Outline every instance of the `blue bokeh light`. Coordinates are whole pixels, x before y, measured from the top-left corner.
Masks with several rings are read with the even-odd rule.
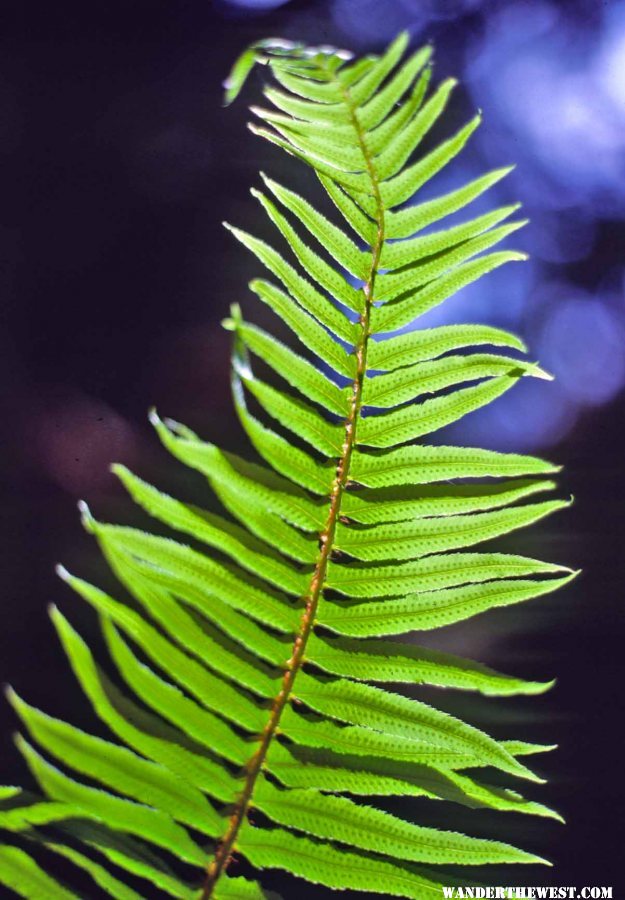
[[[401,2],[389,4],[381,3],[377,0],[361,0],[357,4],[351,0],[334,0],[330,11],[335,24],[345,36],[349,36],[350,40],[359,45],[391,40],[398,31],[408,27],[417,28],[422,26],[423,20],[417,13],[411,15]]]
[[[556,377],[552,383],[526,378],[503,399],[454,426],[459,440],[507,449],[515,447],[541,449],[562,440],[576,426],[586,409],[610,402],[625,387],[625,281],[623,264],[617,255],[604,266],[594,266],[593,258],[605,221],[625,220],[625,0],[606,4],[563,4],[545,0],[514,0],[507,2],[465,0],[327,0],[315,10],[290,6],[286,32],[301,39],[321,28],[325,40],[363,52],[378,52],[402,29],[408,29],[414,46],[433,39],[437,48],[435,80],[452,73],[462,82],[449,119],[456,130],[480,108],[485,120],[463,152],[408,202],[419,203],[457,188],[491,169],[516,163],[516,170],[461,212],[429,227],[427,231],[449,227],[495,207],[521,200],[523,209],[516,215],[529,218],[530,226],[508,237],[502,246],[527,252],[530,262],[503,266],[422,316],[414,326],[420,328],[469,321],[488,323],[520,333],[528,343],[530,354]],[[283,0],[221,0],[252,11],[277,5]],[[582,291],[575,268],[585,261],[596,282],[584,281]]]
[[[487,110],[490,118],[496,116],[497,142],[489,135],[483,149],[497,159],[506,148],[519,160],[526,159],[532,168],[528,189],[535,204],[562,210],[577,204],[624,216],[625,185],[623,155],[625,151],[625,3],[606,6],[599,29],[584,29],[576,19],[566,17],[566,8],[543,2],[517,2],[488,17],[484,36],[467,47],[465,76],[475,102]]]
[[[619,310],[602,299],[584,296],[569,290],[569,295],[559,303],[549,308],[537,346],[538,352],[545,365],[551,369],[573,401],[582,405],[600,405],[612,399],[620,389],[625,379],[625,358],[622,351],[625,346],[625,330]]]

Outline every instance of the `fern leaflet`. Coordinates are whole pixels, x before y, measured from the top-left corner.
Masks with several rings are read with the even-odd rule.
[[[502,168],[432,201],[403,204],[458,155],[479,123],[479,116],[425,154],[419,147],[444,112],[456,82],[448,79],[428,96],[430,48],[421,49],[402,63],[409,39],[401,34],[381,56],[354,61],[342,51],[276,41],[263,41],[242,54],[227,83],[227,101],[233,101],[256,62],[266,64],[277,84],[263,91],[271,108],[254,107],[254,131],[312,168],[344,223],[338,224],[302,197],[268,176],[253,194],[276,229],[281,251],[232,225],[231,233],[259,259],[271,278],[252,281],[251,289],[293,333],[298,345],[290,347],[247,320],[237,304],[224,324],[233,334],[233,395],[238,416],[261,462],[251,462],[219,449],[176,422],[150,415],[161,442],[173,455],[205,477],[225,510],[221,516],[171,497],[119,466],[113,467],[135,503],[172,530],[170,537],[101,522],[82,504],[83,521],[132,601],[121,601],[61,568],[59,574],[96,612],[123,689],[110,680],[82,638],[56,607],[50,614],[77,680],[111,738],[97,737],[33,708],[12,689],[7,695],[29,736],[16,742],[43,796],[7,787],[0,793],[0,825],[10,837],[0,852],[0,881],[24,898],[77,896],[46,872],[46,859],[58,854],[92,880],[94,891],[125,900],[146,896],[226,900],[264,897],[261,882],[232,875],[230,862],[239,855],[259,871],[278,868],[320,886],[420,899],[438,897],[449,876],[437,866],[542,862],[537,856],[506,843],[417,825],[377,808],[366,797],[416,796],[557,819],[559,814],[509,788],[489,784],[489,770],[532,783],[539,780],[525,756],[549,748],[496,739],[470,724],[383,685],[424,684],[502,696],[543,693],[552,683],[526,681],[459,657],[384,637],[432,629],[552,592],[575,576],[564,567],[476,546],[547,517],[568,503],[541,497],[554,488],[554,465],[533,457],[429,444],[424,439],[510,390],[523,377],[548,378],[514,335],[489,326],[457,325],[398,333],[456,291],[524,254],[493,248],[523,225],[511,205],[446,228],[437,224],[470,204],[510,171]],[[268,380],[254,368],[253,359],[272,374]]]

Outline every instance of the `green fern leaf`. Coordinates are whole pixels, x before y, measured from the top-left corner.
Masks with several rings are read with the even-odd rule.
[[[379,454],[354,452],[351,477],[354,482],[373,487],[381,487],[406,484],[426,484],[460,478],[498,477],[545,474],[559,471],[558,467],[534,457],[500,453],[476,448],[466,448],[420,445],[416,444]]]
[[[405,645],[380,641],[360,641],[311,635],[308,644],[308,660],[326,672],[351,678],[360,681],[422,683],[479,691],[487,695],[504,695],[517,693],[530,694],[541,693],[549,688],[553,683],[528,682],[497,673],[492,670],[471,661],[411,644]]]
[[[500,843],[472,838],[460,834],[412,825],[389,814],[370,807],[358,805],[346,798],[327,796],[312,790],[278,790],[266,781],[258,781],[254,804],[277,823],[320,838],[333,840],[351,847],[373,851],[392,858],[425,863],[481,864],[486,860],[493,863],[499,855],[499,862],[537,862],[537,858]]]
[[[316,211],[314,207],[303,198],[264,175],[262,180],[277,198],[307,229],[320,245],[326,249],[340,266],[361,280],[365,280],[371,265],[371,252],[359,250],[355,243],[339,228],[323,215]],[[361,309],[363,305],[362,293],[358,292],[357,309]]]
[[[103,629],[111,655],[122,676],[128,685],[145,704],[152,709],[164,720],[172,723],[178,730],[177,735],[187,735],[201,747],[205,746],[215,754],[241,766],[247,758],[246,742],[220,718],[211,714],[208,710],[187,697],[175,686],[165,681],[136,658],[109,620],[104,619]]]
[[[287,592],[298,596],[304,588],[304,578],[276,554],[270,555],[262,543],[251,540],[248,532],[219,517],[183,504],[139,479],[123,467],[115,466],[114,470],[134,500],[155,518],[180,531],[215,548],[239,563],[245,569]],[[245,490],[247,485],[238,480],[237,486],[241,502],[245,502],[247,494],[251,494],[256,502],[268,497],[269,491],[252,482],[258,490],[254,492]],[[269,500],[276,506],[287,504],[279,502],[282,498],[273,494]]]
[[[45,896],[51,900],[75,900],[77,895],[67,890],[49,876],[23,851],[18,848],[6,845],[0,847],[0,882],[20,896],[28,898],[41,897]]]
[[[104,823],[115,830],[119,829],[169,851],[185,862],[198,865],[202,865],[203,855],[201,849],[191,838],[186,830],[175,822],[171,816],[161,810],[119,797],[110,793],[85,785],[70,778],[49,763],[22,738],[18,737],[16,742],[32,773],[43,789],[51,798],[80,808],[82,816]]]
[[[516,370],[511,363],[510,375],[498,376],[474,386],[463,388],[449,394],[444,394],[425,400],[414,408],[410,406],[402,406],[390,412],[363,417],[358,438],[358,444],[378,448],[387,448],[411,441],[436,431],[459,420],[468,414],[492,402],[515,385],[520,375],[515,374]]]
[[[303,394],[322,406],[327,410],[340,416],[346,416],[348,411],[348,393],[346,388],[341,389],[324,375],[310,363],[259,329],[241,322],[236,325],[237,333],[249,351],[273,368],[280,376]]]
[[[459,355],[452,355],[430,362],[423,362],[368,379],[363,388],[363,404],[370,407],[388,408],[413,399],[420,395],[432,393],[468,381],[504,376],[510,372],[511,362],[509,358],[485,354]],[[519,371],[539,376],[542,370],[522,361],[516,364]]]
[[[313,317],[300,307],[292,303],[288,295],[270,283],[257,279],[250,283],[250,289],[278,315],[291,329],[303,344],[309,348],[339,374],[352,378],[355,374],[355,361],[348,355],[340,344],[333,340],[326,330]]]
[[[544,806],[524,799],[518,792],[482,784],[451,769],[437,769],[424,765],[410,765],[387,759],[371,759],[364,763],[362,757],[336,756],[327,750],[316,750],[302,747],[292,750],[278,744],[271,749],[269,756],[269,769],[285,786],[312,788],[328,793],[343,793],[359,796],[418,796],[455,802],[470,808],[485,808],[518,812],[524,814],[544,816],[562,821],[558,814]]]
[[[169,896],[182,900],[194,900],[198,892],[187,883],[182,881],[164,861],[145,845],[118,830],[114,831],[99,824],[80,820],[73,820],[61,827],[64,837],[80,843],[91,851],[104,858],[123,871],[136,876]]]
[[[407,738],[417,742],[429,743],[473,756],[477,764],[491,765],[522,777],[534,777],[527,769],[504,750],[491,738],[477,729],[419,701],[409,699],[368,685],[341,680],[326,682],[302,674],[297,684],[297,698],[317,712],[334,719],[362,727],[366,725],[382,733]]]
[[[546,480],[518,480],[510,482],[501,482],[490,485],[468,486],[464,485],[420,487],[416,489],[410,487],[379,489],[366,489],[346,494],[343,512],[353,521],[363,524],[377,524],[389,522],[398,522],[432,516],[452,516],[462,513],[486,511],[499,508],[541,492],[554,489],[556,483]]]
[[[413,559],[429,554],[473,545],[535,522],[566,506],[566,501],[548,501],[501,510],[435,518],[419,519],[362,527],[338,524],[336,535],[336,547],[359,560]]]
[[[486,326],[461,326],[453,325],[411,332],[381,341],[373,339],[367,352],[371,370],[392,371],[421,361],[434,359],[449,351],[482,344],[490,344],[509,347],[523,351],[526,349],[523,343],[515,336],[501,330]]]
[[[56,719],[47,716],[24,702],[13,693],[10,698],[14,708],[33,738],[43,747],[74,770],[147,806],[162,810],[178,821],[213,837],[219,835],[220,817],[200,792],[159,764],[148,761],[125,748],[85,733]]]
[[[434,591],[425,591],[404,597],[349,605],[327,602],[319,622],[339,634],[362,637],[378,635],[393,635],[415,630],[429,630],[463,620],[489,609],[515,604],[553,591],[566,585],[574,575],[544,580],[518,579],[497,580],[483,584],[469,585]]]
[[[219,900],[263,900],[266,896],[261,887],[258,883],[241,877],[230,877],[226,875],[220,881],[220,883],[215,892],[215,897]]]
[[[137,712],[135,706],[132,719],[126,718],[115,704],[117,691],[98,669],[87,646],[58,611],[53,610],[53,619],[75,674],[98,716],[120,740],[143,756],[161,765],[165,771],[171,772],[186,784],[191,785],[224,803],[233,802],[239,785],[226,769],[176,741],[176,733],[168,740],[137,727]]]
[[[141,895],[123,883],[111,874],[107,869],[84,854],[71,847],[46,841],[45,848],[66,858],[77,867],[87,872],[95,883],[109,896],[118,900],[141,900]]]
[[[368,102],[363,105],[359,114],[359,118],[363,128],[375,135],[377,126],[382,124],[392,116],[395,105],[401,101],[403,95],[412,90],[416,91],[418,99],[412,98],[410,102],[404,104],[402,108],[408,110],[407,116],[414,115],[422,98],[423,87],[420,80],[415,83],[415,79],[431,58],[432,48],[427,46],[417,51],[389,80]],[[431,70],[426,69],[424,74]]]
[[[257,61],[273,76],[250,130],[312,167],[336,214],[318,211],[316,202],[263,174],[264,191],[252,190],[276,230],[276,246],[232,225],[227,228],[267,269],[270,280],[253,279],[250,291],[293,333],[295,348],[259,327],[234,303],[224,324],[233,336],[232,388],[236,413],[258,457],[253,461],[225,452],[172,420],[149,416],[163,447],[200,476],[221,505],[221,513],[165,493],[119,465],[114,471],[146,517],[146,530],[98,521],[82,503],[82,517],[126,595],[120,600],[59,567],[59,575],[95,610],[116,678],[57,608],[51,610],[52,620],[79,685],[106,734],[97,735],[38,710],[9,689],[8,698],[35,747],[20,735],[16,742],[43,796],[0,787],[0,826],[11,838],[0,850],[0,883],[22,897],[66,898],[76,896],[46,873],[45,860],[55,855],[110,897],[127,900],[148,896],[201,900],[261,900],[264,869],[277,869],[325,888],[412,898],[438,897],[451,876],[438,866],[545,862],[530,852],[496,840],[427,827],[377,808],[375,797],[415,797],[560,820],[558,813],[490,777],[542,782],[525,758],[552,748],[519,740],[502,741],[429,703],[394,692],[393,684],[427,685],[494,696],[540,695],[554,683],[499,672],[476,661],[386,637],[434,629],[550,593],[568,583],[577,573],[553,563],[476,547],[541,520],[570,502],[539,496],[554,490],[557,466],[535,457],[426,443],[423,439],[500,397],[524,377],[551,378],[526,356],[523,341],[501,329],[475,323],[418,329],[418,318],[456,292],[524,254],[496,247],[523,225],[514,203],[447,226],[443,220],[467,207],[511,171],[502,167],[432,200],[421,201],[417,192],[460,153],[481,121],[478,115],[441,143],[434,140],[456,81],[442,82],[429,94],[431,47],[422,48],[402,62],[410,38],[402,33],[381,56],[354,60],[343,51],[273,39],[259,42],[242,54],[226,83],[226,103],[234,101]],[[229,863],[239,855],[255,872],[234,876]],[[159,534],[149,532],[150,517],[159,523]]]
[[[495,553],[450,553],[443,555],[427,557],[397,565],[391,563],[379,566],[358,563],[340,564],[331,563],[328,568],[328,584],[335,590],[353,598],[384,596],[394,596],[403,592],[420,592],[433,591],[458,585],[478,584],[504,578],[518,578],[522,576],[571,572],[565,568],[519,556]]]

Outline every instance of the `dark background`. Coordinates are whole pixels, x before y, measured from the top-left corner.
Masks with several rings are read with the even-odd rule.
[[[456,441],[545,453],[566,466],[561,489],[577,498],[574,507],[525,536],[508,539],[507,547],[585,569],[565,593],[442,631],[435,642],[530,678],[558,677],[558,687],[542,698],[488,700],[431,696],[498,735],[559,744],[561,749],[537,762],[550,784],[527,792],[561,811],[569,824],[513,820],[500,814],[441,812],[424,802],[415,806],[418,819],[497,833],[551,858],[554,869],[526,868],[517,878],[522,884],[614,885],[614,898],[623,894],[623,615],[623,434],[625,363],[623,244],[625,204],[625,3],[593,2],[508,2],[387,0],[184,2],[144,2],[35,5],[5,4],[0,25],[0,238],[3,521],[0,566],[0,677],[35,705],[88,726],[91,716],[70,675],[45,609],[57,602],[97,649],[94,619],[52,574],[55,561],[106,584],[108,577],[76,514],[75,500],[85,497],[100,517],[139,521],[106,469],[116,459],[187,498],[210,503],[201,482],[166,458],[145,420],[151,404],[233,449],[243,445],[228,394],[228,340],[218,324],[235,300],[254,310],[245,283],[259,269],[220,227],[223,217],[262,235],[267,225],[248,191],[260,167],[302,190],[316,189],[308,174],[245,130],[245,103],[223,110],[220,85],[234,58],[249,42],[269,34],[336,43],[359,52],[378,51],[404,26],[414,42],[435,41],[438,79],[453,73],[463,81],[442,133],[450,133],[480,106],[486,121],[471,149],[432,186],[437,194],[491,167],[518,161],[518,167],[487,203],[522,199],[533,222],[514,243],[532,254],[532,262],[503,269],[429,316],[428,324],[471,318],[517,329],[557,380],[525,386],[452,431]],[[16,721],[5,703],[0,707],[2,783],[24,783],[28,776],[10,740]],[[255,74],[243,100],[258,100],[260,74]],[[324,892],[297,887],[297,896],[322,896]]]

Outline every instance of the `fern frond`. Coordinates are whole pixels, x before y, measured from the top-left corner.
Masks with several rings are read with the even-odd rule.
[[[439,830],[392,815],[375,805],[375,797],[420,797],[484,809],[560,819],[559,814],[509,787],[488,783],[491,776],[541,782],[525,758],[550,747],[497,739],[466,721],[390,689],[393,684],[427,685],[495,696],[540,695],[554,682],[524,679],[414,642],[381,638],[438,628],[552,592],[576,576],[569,568],[478,546],[546,518],[570,502],[542,497],[555,489],[557,466],[535,457],[427,443],[429,436],[505,394],[523,377],[551,379],[526,353],[522,340],[500,329],[472,323],[409,331],[422,314],[495,269],[525,255],[496,247],[525,224],[513,203],[447,227],[444,220],[466,208],[511,170],[500,168],[440,197],[420,203],[417,192],[460,153],[481,121],[478,115],[441,143],[431,142],[456,84],[451,78],[429,93],[431,48],[420,49],[402,63],[409,41],[401,34],[381,56],[354,61],[345,52],[268,39],[244,52],[227,82],[227,102],[234,100],[256,62],[266,65],[277,85],[264,88],[266,106],[254,106],[251,130],[311,167],[339,215],[334,218],[272,177],[262,174],[263,190],[251,190],[275,229],[276,246],[230,224],[231,233],[260,260],[271,280],[254,279],[249,288],[294,335],[293,347],[246,319],[236,303],[223,323],[233,336],[232,386],[236,412],[259,458],[252,462],[207,443],[181,424],[149,414],[161,443],[173,456],[203,476],[224,510],[219,514],[165,493],[120,465],[113,468],[134,502],[169,531],[168,536],[100,521],[81,503],[82,518],[126,594],[120,600],[59,567],[59,574],[95,611],[119,681],[113,680],[69,621],[54,607],[50,615],[79,685],[109,736],[97,736],[37,710],[10,689],[7,695],[26,733],[16,743],[44,796],[31,796],[9,786],[0,790],[0,825],[11,842],[0,849],[0,882],[22,897],[67,898],[75,895],[45,872],[45,859],[57,855],[110,897],[130,900],[143,896],[232,900],[263,898],[262,870],[279,869],[326,888],[413,898],[438,897],[451,876],[437,866],[545,862],[534,854],[498,840]],[[256,881],[230,874],[232,856],[242,856],[258,873]]]

